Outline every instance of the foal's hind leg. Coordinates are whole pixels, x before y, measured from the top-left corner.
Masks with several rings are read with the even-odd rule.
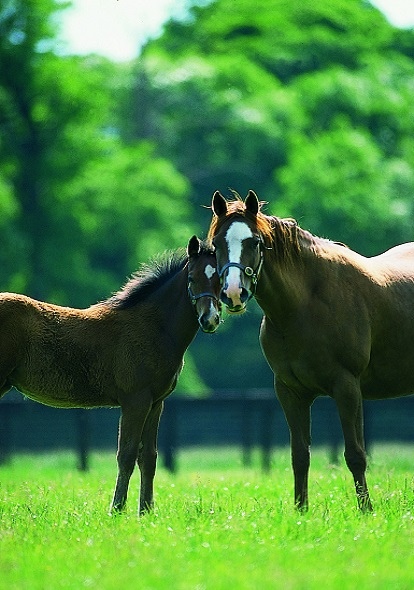
[[[149,414],[145,423],[142,436],[142,445],[139,451],[138,459],[138,463],[141,475],[140,499],[139,506],[139,513],[143,514],[153,508],[153,484],[156,470],[157,456],[157,442],[159,422],[163,407],[163,402],[161,401],[154,405]]]
[[[346,463],[353,476],[358,504],[361,511],[368,512],[373,510],[370,498],[365,474],[367,465],[363,429],[363,415],[362,398],[359,383],[358,385],[352,377],[347,380],[344,380],[336,389],[334,397],[336,401],[340,417],[344,437],[345,447],[345,452],[344,454]]]
[[[118,466],[118,473],[114,495],[111,506],[111,513],[121,512],[125,508],[130,478],[133,472],[138,455],[143,426],[150,410],[151,402],[149,397],[145,401],[141,399],[139,404],[136,403],[122,406],[122,412],[120,420],[117,458]]]

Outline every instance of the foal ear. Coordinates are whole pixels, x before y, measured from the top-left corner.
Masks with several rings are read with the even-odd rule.
[[[221,193],[218,190],[214,192],[212,202],[212,208],[217,217],[221,217],[221,216],[226,214],[227,212],[227,203],[225,199]]]
[[[200,241],[196,235],[193,235],[189,241],[188,245],[187,250],[188,257],[197,256],[200,252],[201,247],[200,242]]]
[[[249,190],[249,191],[245,200],[245,204],[246,210],[256,216],[259,210],[259,202],[258,198],[256,194],[253,190]]]

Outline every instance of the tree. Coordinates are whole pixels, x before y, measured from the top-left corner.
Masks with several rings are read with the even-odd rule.
[[[162,248],[184,247],[191,227],[189,208],[185,200],[188,187],[186,180],[176,172],[171,163],[154,155],[150,144],[140,142],[126,147],[117,137],[112,111],[113,85],[123,80],[122,68],[94,55],[86,58],[56,56],[53,52],[53,38],[50,25],[58,5],[51,0],[25,2],[11,0],[1,8],[0,19],[2,30],[0,49],[0,126],[2,141],[0,148],[0,201],[11,239],[3,250],[2,282],[5,288],[23,291],[36,297],[74,305],[86,304],[114,289],[142,262]],[[13,268],[8,262],[8,247],[14,251]],[[172,207],[178,199],[180,206]]]
[[[409,48],[414,41],[414,32],[401,32],[391,26],[376,8],[360,0],[310,3],[282,0],[255,2],[244,0],[235,7],[231,0],[217,0],[206,5],[193,5],[188,18],[168,23],[162,36],[147,45],[139,62],[141,87],[136,88],[135,101],[143,93],[146,98],[144,122],[146,137],[152,137],[163,155],[171,154],[179,170],[189,178],[196,198],[205,203],[214,189],[232,187],[242,193],[253,187],[263,198],[275,202],[271,212],[297,216],[310,230],[345,240],[365,253],[381,250],[409,237],[412,186],[412,144],[414,113],[412,101],[413,55]],[[369,211],[371,224],[361,224],[361,210]],[[376,238],[363,237],[374,225]],[[139,137],[143,129],[135,128]]]

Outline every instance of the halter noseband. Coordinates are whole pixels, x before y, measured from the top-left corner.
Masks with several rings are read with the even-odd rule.
[[[197,301],[198,300],[203,297],[207,297],[211,298],[218,303],[220,303],[220,302],[219,298],[214,295],[213,293],[209,292],[203,292],[198,294],[194,294],[191,288],[190,284],[187,285],[188,293],[190,300],[194,306],[196,305]]]
[[[263,263],[263,251],[260,247],[260,259],[256,270],[249,266],[246,266],[240,263],[234,262],[228,262],[219,270],[218,275],[222,285],[223,281],[223,275],[228,269],[232,267],[239,268],[251,281],[253,287],[248,298],[248,301],[255,295],[257,284],[262,267]]]

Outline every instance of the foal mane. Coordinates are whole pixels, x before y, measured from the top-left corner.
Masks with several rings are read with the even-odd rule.
[[[110,297],[105,303],[109,305],[114,309],[119,310],[129,309],[146,300],[172,278],[184,269],[189,259],[186,249],[182,248],[174,251],[165,252],[156,256],[147,263],[143,263],[127,282],[124,287]],[[213,251],[206,241],[200,241],[200,248],[198,256],[207,255],[212,255]]]
[[[137,304],[144,301],[185,267],[188,260],[187,254],[183,248],[178,250],[164,253],[154,258],[149,263],[143,263],[140,267],[131,277],[123,287],[105,302],[115,309],[120,310],[130,309]]]
[[[227,202],[227,212],[225,216],[221,217],[214,215],[208,233],[208,239],[210,243],[225,221],[233,217],[244,217],[255,229],[261,236],[266,247],[275,250],[278,255],[284,258],[288,258],[300,252],[300,236],[307,233],[299,227],[296,221],[291,218],[282,219],[275,216],[269,216],[262,213],[261,209],[266,202],[261,201],[258,213],[254,215],[247,210],[244,202],[234,190],[235,199]]]

